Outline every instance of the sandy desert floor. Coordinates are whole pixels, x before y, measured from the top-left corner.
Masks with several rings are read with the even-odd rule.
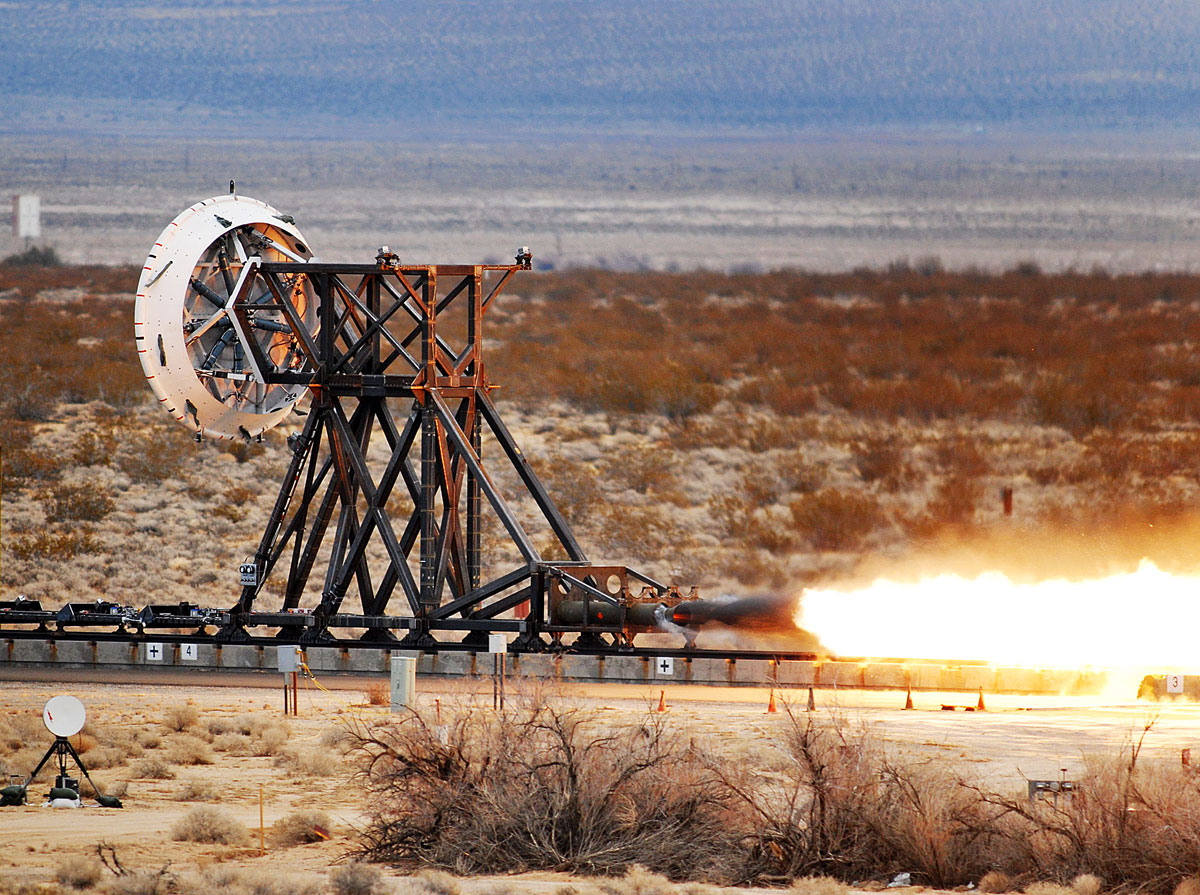
[[[85,702],[93,744],[84,755],[104,756],[105,741],[127,741],[131,730],[160,735],[161,742],[143,752],[167,755],[180,737],[249,720],[264,726],[287,726],[287,742],[273,755],[236,755],[216,744],[211,764],[173,765],[174,779],[139,779],[137,761],[91,771],[102,789],[126,784],[123,811],[97,808],[55,810],[39,805],[53,774],[44,770],[31,790],[33,805],[0,809],[0,842],[11,844],[0,859],[6,878],[48,879],[66,855],[94,855],[99,842],[110,844],[126,867],[156,869],[170,862],[172,872],[198,871],[217,863],[320,877],[353,850],[355,827],[364,821],[365,800],[341,754],[326,773],[311,771],[319,762],[287,762],[282,757],[334,751],[329,733],[353,718],[385,717],[388,708],[367,705],[366,687],[384,679],[336,678],[301,687],[298,717],[283,722],[281,689],[274,677],[224,675],[197,686],[166,676],[113,684],[83,679],[56,681],[0,680],[0,718],[21,719],[25,730],[39,730],[42,705],[53,695],[70,692]],[[899,748],[936,755],[970,766],[994,784],[1023,787],[1025,778],[1054,778],[1078,769],[1085,753],[1114,750],[1154,719],[1145,750],[1165,758],[1200,740],[1200,707],[1179,704],[1163,707],[1066,697],[989,696],[987,712],[942,711],[941,704],[975,704],[970,694],[914,693],[915,711],[903,711],[903,692],[816,691],[817,711],[834,711],[872,726],[877,734]],[[787,716],[766,714],[769,691],[750,688],[673,687],[666,692],[672,722],[682,734],[706,736],[730,750],[755,750]],[[177,798],[182,787],[207,785],[217,793],[217,805],[251,829],[253,845],[239,848],[173,841],[170,828],[196,804]],[[578,685],[563,692],[618,722],[656,710],[661,690],[649,686]],[[335,822],[330,840],[283,849],[271,843],[270,826],[293,810],[305,808],[325,810]],[[530,876],[482,878],[461,881],[465,894],[509,891],[558,892],[571,878],[550,873]],[[420,703],[430,707],[471,699],[491,700],[491,683],[424,679],[418,682]],[[200,714],[190,733],[173,732],[163,722],[171,707],[190,703]],[[36,759],[54,740],[42,730],[21,753]],[[797,711],[805,709],[807,691],[783,693]],[[265,854],[259,850],[260,792],[266,833]]]

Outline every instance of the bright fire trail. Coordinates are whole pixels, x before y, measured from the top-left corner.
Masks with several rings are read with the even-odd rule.
[[[1156,668],[1167,672],[1200,670],[1200,577],[1169,574],[1144,559],[1136,571],[1093,580],[1015,583],[1002,573],[984,573],[973,579],[947,573],[909,584],[880,579],[860,590],[808,589],[803,593],[796,619],[798,625],[816,635],[832,654],[844,656],[982,660],[996,664],[1059,668]]]

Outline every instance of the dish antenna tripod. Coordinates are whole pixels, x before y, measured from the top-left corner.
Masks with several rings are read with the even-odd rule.
[[[575,632],[588,644],[629,646],[637,632],[664,629],[683,594],[627,567],[591,563],[490,400],[482,337],[482,321],[517,272],[530,269],[532,256],[523,246],[511,265],[412,265],[383,246],[369,265],[317,261],[291,218],[258,201],[231,193],[193,205],[170,224],[156,243],[139,281],[135,329],[146,378],[167,410],[201,437],[254,439],[286,418],[306,391],[312,397],[301,431],[289,437],[291,458],[254,558],[243,566],[243,591],[218,637],[230,641],[248,639],[247,626],[272,625],[306,643],[328,642],[331,628],[364,628],[364,639],[394,639],[397,630],[410,648],[436,648],[435,631],[466,631],[466,641],[486,645],[488,632],[515,632],[515,650],[560,646],[564,633]],[[484,463],[485,430],[533,503],[563,561],[546,559]],[[260,608],[271,596],[279,602],[273,611]]]

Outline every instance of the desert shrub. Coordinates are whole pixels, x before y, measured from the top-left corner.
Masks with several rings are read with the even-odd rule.
[[[276,759],[276,766],[288,768],[291,772],[308,776],[329,776],[335,773],[338,768],[337,756],[325,749],[317,748],[307,748],[305,749],[284,749]]]
[[[179,703],[168,707],[164,714],[163,723],[170,730],[181,732],[193,726],[199,721],[200,713],[196,706],[190,703]]]
[[[353,746],[353,739],[350,732],[344,724],[339,724],[326,728],[321,734],[319,740],[320,746],[326,749],[335,750],[343,754]]]
[[[1039,881],[1028,884],[1023,890],[1024,895],[1072,895],[1073,891],[1070,887],[1053,882],[1045,881]]]
[[[788,891],[791,895],[848,895],[849,887],[844,883],[834,878],[826,876],[806,876],[794,880]]]
[[[248,737],[237,733],[225,733],[215,737],[211,745],[214,751],[227,753],[231,755],[242,755],[249,754],[251,741]]]
[[[213,763],[212,751],[209,745],[200,738],[186,734],[175,737],[168,748],[168,757],[172,763],[183,765],[208,765]]]
[[[391,693],[390,686],[387,681],[373,681],[364,688],[363,692],[368,705],[375,706],[383,706],[390,705]]]
[[[89,769],[103,769],[117,767],[125,765],[130,756],[129,750],[116,746],[105,746],[103,747],[94,747],[87,751],[86,763]]]
[[[280,754],[290,735],[288,727],[281,722],[258,727],[250,736],[250,752],[257,756],[272,756]]]
[[[105,489],[92,485],[74,485],[61,483],[53,486],[41,495],[41,501],[45,507],[47,521],[52,523],[68,521],[100,521],[115,509],[116,503]]]
[[[249,841],[249,832],[243,824],[225,812],[210,806],[197,806],[177,821],[170,831],[173,840],[232,845],[241,845]]]
[[[574,872],[611,873],[638,861],[668,875],[725,878],[733,874],[734,837],[725,812],[727,793],[686,741],[668,729],[660,715],[630,728],[603,729],[594,714],[533,695],[513,700],[499,714],[468,706],[455,713],[441,738],[432,719],[415,711],[399,718],[355,722],[353,755],[370,797],[370,816],[361,838],[360,854],[372,860],[443,867],[463,874],[553,868]]]
[[[424,891],[430,895],[460,895],[461,889],[459,882],[451,874],[435,869],[422,869],[415,874],[415,879],[420,883]]]
[[[904,444],[896,436],[877,436],[864,439],[851,444],[851,458],[855,469],[862,480],[869,484],[877,482],[887,490],[895,490],[912,475],[906,459],[906,450]]]
[[[6,267],[59,267],[64,264],[53,246],[30,246],[23,251],[6,256],[0,263]]]
[[[286,847],[329,839],[333,825],[330,816],[324,811],[309,809],[298,809],[289,813],[271,825],[270,834],[273,842],[279,846]]]
[[[234,734],[240,730],[240,725],[235,719],[218,717],[207,719],[205,726],[209,734],[215,737],[233,732]]]
[[[360,861],[351,861],[331,871],[329,879],[330,887],[335,895],[377,895],[383,887],[383,878],[381,872],[375,867]]]
[[[795,712],[785,703],[786,721],[780,732],[782,760],[777,783],[763,785],[754,771],[729,763],[720,767],[727,783],[753,814],[748,873],[753,878],[829,875],[848,881],[906,869],[919,881],[939,886],[957,885],[978,877],[991,856],[987,853],[989,815],[970,789],[960,786],[941,765],[904,761],[890,754],[863,728],[851,728],[837,717],[827,718],[804,712]]]
[[[951,474],[941,479],[936,486],[933,496],[926,505],[924,518],[921,522],[930,532],[944,525],[960,525],[971,522],[975,516],[977,506],[983,495],[983,486],[981,482],[965,474]]]
[[[177,801],[221,801],[221,791],[216,785],[208,781],[193,779],[184,782],[180,788],[174,793],[173,798]]]
[[[981,793],[982,800],[1014,821],[1005,829],[1006,870],[1018,873],[1037,867],[1043,876],[1068,880],[1082,868],[1113,885],[1135,886],[1147,890],[1165,891],[1177,883],[1181,875],[1200,874],[1200,794],[1190,782],[1186,769],[1174,764],[1149,764],[1140,760],[1141,739],[1127,743],[1116,756],[1086,756],[1080,784],[1087,797],[1030,803],[1022,796],[1009,797],[994,793]]]
[[[163,895],[174,890],[175,879],[166,866],[157,871],[146,869],[133,870],[119,875],[108,882],[107,891],[113,895]]]
[[[789,504],[794,532],[818,550],[841,550],[856,547],[869,535],[884,524],[885,517],[878,501],[869,495],[833,488],[827,488],[813,493],[799,496]]]
[[[175,779],[175,773],[168,761],[155,756],[150,756],[137,761],[131,768],[131,776],[136,779]]]
[[[633,446],[606,458],[602,465],[602,479],[621,489],[630,489],[639,494],[662,493],[675,489],[678,459],[674,452],[663,444]]]
[[[1089,873],[1085,873],[1077,876],[1071,881],[1071,888],[1075,895],[1099,895],[1103,888],[1103,881],[1098,877]]]
[[[1010,891],[1012,886],[1012,880],[1009,875],[1000,871],[992,870],[984,874],[980,879],[977,887],[980,892],[986,895],[1001,895]]]
[[[68,855],[61,859],[55,871],[55,878],[60,883],[75,889],[89,889],[96,885],[103,873],[103,868],[99,861],[93,856]]]
[[[162,736],[157,730],[149,728],[139,728],[132,733],[138,745],[146,749],[155,749],[162,745]]]
[[[21,559],[52,560],[66,560],[80,554],[93,554],[101,552],[101,543],[88,525],[66,530],[47,528],[17,535],[12,539],[11,549],[14,556]]]
[[[1200,895],[1200,876],[1190,876],[1179,881],[1174,890],[1173,895]]]

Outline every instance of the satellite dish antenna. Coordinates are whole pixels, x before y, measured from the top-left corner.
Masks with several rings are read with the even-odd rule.
[[[260,279],[241,276],[252,257],[267,262],[308,262],[313,255],[293,219],[261,201],[232,193],[199,202],[177,216],[159,236],[148,256],[138,285],[135,309],[135,340],[146,378],[160,402],[172,416],[201,435],[223,438],[258,436],[282,420],[306,391],[306,384],[267,384],[255,373],[255,358],[265,358],[273,370],[297,369],[301,363],[301,348],[292,326],[297,323],[311,334],[317,331],[317,306],[306,277],[278,277],[275,295]],[[286,319],[279,309],[283,296],[289,296],[292,316]],[[243,320],[232,312],[236,298],[244,311]]]
[[[86,710],[82,702],[78,698],[68,695],[60,695],[52,698],[46,703],[43,712],[43,721],[49,732],[57,737],[69,737],[74,735],[82,729],[86,721]]]
[[[120,799],[103,795],[90,776],[80,757],[68,739],[82,729],[86,721],[86,710],[81,700],[69,695],[59,695],[48,700],[43,709],[43,722],[55,740],[24,784],[18,787],[17,804],[24,803],[26,796],[26,791],[38,774],[53,758],[56,762],[58,773],[50,796],[52,800],[59,798],[73,798],[78,803],[79,785],[77,779],[67,776],[67,759],[71,758],[98,795],[96,800],[104,807],[121,807]]]

